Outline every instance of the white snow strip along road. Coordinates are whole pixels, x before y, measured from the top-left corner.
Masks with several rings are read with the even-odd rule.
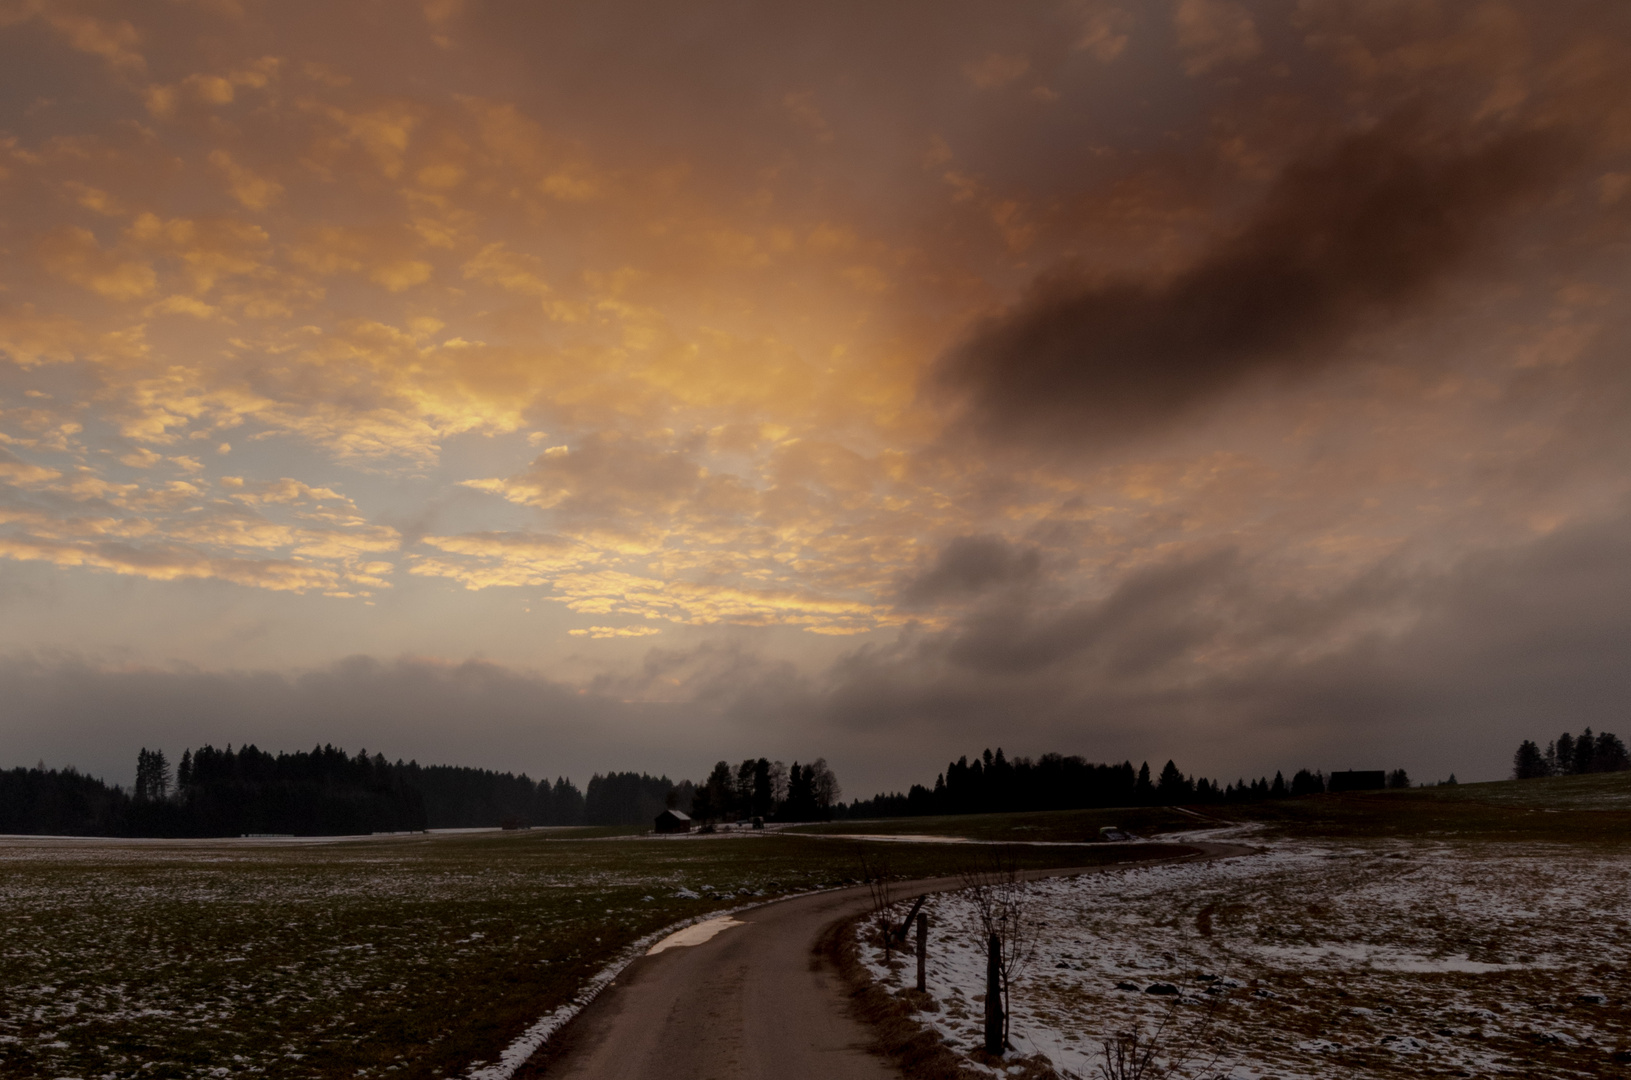
[[[709,919],[673,933],[650,947],[644,955],[650,956],[658,954],[671,948],[696,946],[705,943],[726,929],[743,924],[732,916],[728,915]]]
[[[845,995],[834,974],[814,960],[816,945],[829,926],[867,911],[872,898],[862,886],[780,900],[732,913],[730,930],[700,944],[639,957],[617,968],[614,992],[599,994],[612,980],[599,981],[592,1005],[579,995],[581,1013],[569,1024],[551,1022],[549,1034],[519,1041],[511,1049],[518,1054],[525,1044],[544,1051],[536,1059],[515,1065],[511,1050],[504,1052],[505,1071],[474,1074],[488,1080],[578,1077],[599,1080],[828,1080],[885,1080],[899,1075],[892,1065],[868,1051],[872,1033],[848,1014]],[[1174,845],[1175,858],[1189,859],[1250,853],[1252,849],[1234,845]],[[956,890],[965,886],[960,877],[897,884],[899,894]],[[1028,878],[1123,870],[1125,863],[1110,866],[1026,872]]]

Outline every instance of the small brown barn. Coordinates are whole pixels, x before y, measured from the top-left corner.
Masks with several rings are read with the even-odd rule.
[[[654,827],[656,833],[663,834],[686,833],[690,831],[692,822],[689,816],[677,810],[668,809],[656,817]]]

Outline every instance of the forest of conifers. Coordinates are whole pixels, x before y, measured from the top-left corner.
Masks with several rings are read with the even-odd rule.
[[[1091,763],[1080,757],[1046,754],[1036,760],[1024,757],[1007,758],[999,746],[994,755],[989,748],[971,761],[966,757],[950,763],[932,787],[914,783],[906,794],[881,794],[843,809],[851,817],[885,817],[1073,809],[1151,805],[1181,805],[1247,801],[1325,793],[1328,780],[1322,772],[1300,769],[1288,783],[1278,771],[1272,781],[1265,778],[1228,784],[1184,774],[1170,759],[1154,779],[1147,763],[1136,771],[1129,761],[1118,765]],[[1408,787],[1410,782],[1404,770],[1395,770],[1386,778],[1388,787]]]
[[[1530,779],[1542,777],[1625,771],[1631,770],[1631,755],[1618,735],[1605,731],[1594,735],[1588,726],[1577,739],[1566,731],[1542,750],[1536,742],[1524,739],[1513,756],[1513,779]]]
[[[18,768],[0,774],[0,834],[184,837],[235,836],[261,834],[330,835],[508,825],[648,824],[663,808],[673,785],[667,778],[628,773],[593,776],[585,793],[563,778],[535,782],[528,777],[471,768],[390,762],[382,755],[348,754],[331,746],[274,755],[250,746],[221,750],[207,746],[184,753],[173,774],[162,752],[141,750],[134,787],[128,791],[72,769]]]

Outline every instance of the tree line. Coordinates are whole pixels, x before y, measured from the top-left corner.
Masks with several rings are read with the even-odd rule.
[[[71,769],[19,768],[0,772],[0,834],[208,837],[262,834],[339,835],[466,827],[648,824],[676,788],[688,794],[691,786],[639,773],[594,774],[583,792],[565,777],[535,782],[528,776],[475,768],[388,761],[382,754],[349,753],[329,745],[275,755],[251,745],[218,749],[208,745],[185,751],[173,770],[163,750],[140,749],[134,783],[128,790]]]
[[[1625,745],[1617,735],[1606,731],[1594,734],[1589,726],[1576,738],[1566,731],[1542,750],[1535,741],[1523,740],[1513,756],[1513,779],[1525,779],[1552,776],[1631,771],[1631,759]]]
[[[353,755],[330,745],[273,754],[250,745],[220,749],[208,745],[184,751],[174,768],[162,749],[140,749],[134,782],[128,790],[70,769],[20,768],[0,772],[0,834],[207,837],[254,835],[352,835],[442,828],[607,825],[648,825],[666,808],[688,809],[705,821],[760,815],[781,820],[814,820],[834,814],[840,786],[823,759],[804,765],[749,759],[736,769],[721,761],[702,785],[634,772],[595,773],[581,792],[567,777],[534,781],[528,776],[475,768],[394,761],[362,749]]]
[[[1245,802],[1326,792],[1329,783],[1323,772],[1300,769],[1288,783],[1279,771],[1274,778],[1221,784],[1213,779],[1185,775],[1171,759],[1154,778],[1147,762],[1135,771],[1129,760],[1118,765],[1088,762],[1083,757],[1048,753],[1038,758],[1006,757],[1000,746],[994,753],[988,748],[973,759],[963,756],[938,775],[932,787],[916,783],[905,793],[881,794],[843,808],[846,817],[887,817],[1074,809],[1153,805],[1183,805]],[[1408,787],[1411,781],[1401,768],[1388,776],[1389,787]]]
[[[790,768],[782,763],[762,758],[746,759],[734,768],[726,761],[718,761],[703,784],[695,787],[690,799],[690,816],[703,821],[750,819],[756,817],[780,821],[810,821],[827,819],[842,811],[840,782],[822,757],[801,766],[796,760]],[[683,807],[683,801],[677,797],[668,804],[675,808]]]
[[[1001,748],[951,762],[931,785],[843,804],[838,779],[824,759],[790,766],[764,758],[717,763],[702,784],[633,772],[594,773],[583,792],[564,776],[551,780],[467,767],[419,764],[325,746],[276,756],[251,745],[220,750],[208,745],[184,752],[173,773],[162,750],[140,750],[134,785],[127,791],[71,769],[19,768],[0,773],[0,833],[129,836],[338,835],[445,828],[514,826],[647,825],[665,808],[684,810],[700,821],[763,819],[789,821],[1138,806],[1245,802],[1322,793],[1329,784],[1323,772],[1300,768],[1288,782],[1282,774],[1228,783],[1184,774],[1171,759],[1155,776],[1148,765],[1090,763],[1080,756],[1007,757]],[[1518,752],[1515,776],[1627,769],[1625,746],[1612,734],[1592,735],[1589,729],[1577,740],[1566,734],[1542,751],[1527,740]],[[1388,787],[1411,786],[1401,768],[1388,775]]]

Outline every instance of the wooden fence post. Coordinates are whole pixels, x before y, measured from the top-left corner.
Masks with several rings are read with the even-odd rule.
[[[919,993],[926,992],[927,914],[919,912],[916,919],[917,941],[917,980],[916,987]]]
[[[1003,1013],[1000,982],[1001,962],[1001,943],[999,937],[994,933],[989,936],[986,995],[985,1002],[985,1052],[999,1057],[1003,1052]]]

